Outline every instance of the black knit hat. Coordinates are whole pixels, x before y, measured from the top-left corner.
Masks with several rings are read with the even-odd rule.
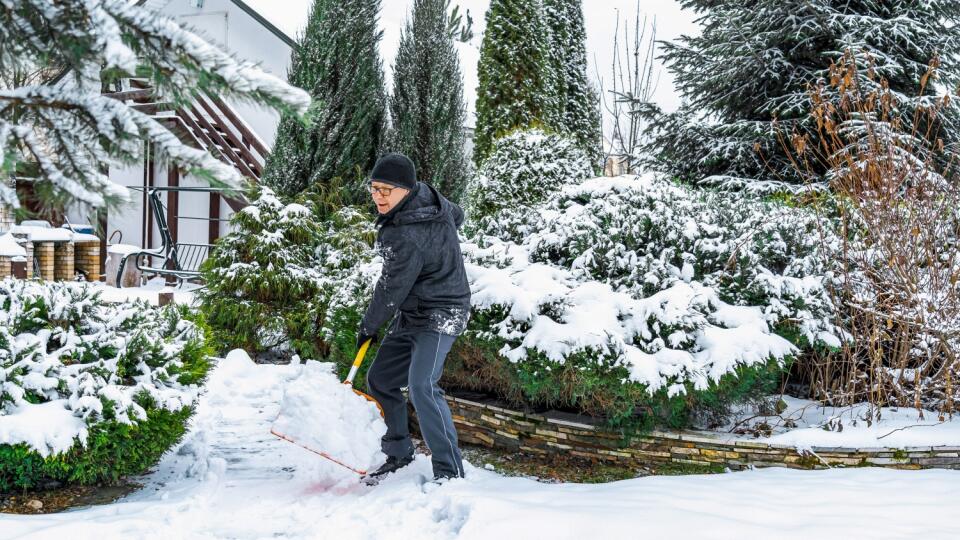
[[[412,190],[416,185],[417,181],[415,167],[414,163],[407,156],[397,153],[388,153],[378,159],[370,175],[370,180],[390,184],[395,186]]]

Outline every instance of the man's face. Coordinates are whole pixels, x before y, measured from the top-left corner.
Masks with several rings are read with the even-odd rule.
[[[383,214],[388,212],[392,209],[409,193],[408,189],[398,187],[388,184],[376,181],[372,181],[370,185],[371,195],[377,207],[378,213]]]

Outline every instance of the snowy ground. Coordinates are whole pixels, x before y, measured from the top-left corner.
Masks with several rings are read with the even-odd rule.
[[[671,537],[734,538],[955,538],[960,536],[960,525],[953,516],[960,471],[900,471],[868,468],[809,472],[773,469],[705,476],[651,477],[600,485],[546,484],[526,479],[504,477],[482,468],[467,466],[467,478],[439,486],[419,483],[419,475],[429,475],[429,461],[422,456],[409,468],[373,488],[357,484],[357,475],[267,433],[286,385],[293,379],[293,366],[255,365],[235,354],[215,368],[190,434],[178,449],[169,453],[152,474],[142,480],[146,487],[116,503],[50,515],[0,515],[0,538],[106,539],[111,538],[325,538],[348,539],[438,538],[529,539]]]
[[[787,396],[778,396],[774,399],[783,399],[787,406],[779,415],[767,416],[757,416],[755,411],[744,411],[732,419],[728,425],[718,429],[721,433],[731,431],[755,431],[758,425],[765,424],[770,434],[755,439],[749,436],[736,437],[774,444],[792,446],[800,449],[814,447],[877,448],[906,448],[915,447],[960,446],[960,417],[941,416],[938,412],[927,410],[920,411],[912,407],[892,407],[872,408],[865,403],[844,407],[823,407],[814,401],[794,398]]]

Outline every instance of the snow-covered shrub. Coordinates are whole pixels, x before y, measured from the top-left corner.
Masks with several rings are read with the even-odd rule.
[[[657,294],[644,297],[558,266],[533,261],[530,250],[523,245],[488,237],[480,244],[463,244],[473,295],[474,317],[463,346],[480,347],[498,367],[486,374],[496,383],[489,387],[482,373],[476,381],[464,381],[472,376],[451,372],[449,379],[472,388],[503,392],[503,387],[516,387],[506,397],[534,404],[574,408],[629,422],[636,408],[654,409],[641,421],[676,426],[688,423],[695,410],[693,403],[708,402],[738,383],[736,374],[763,381],[731,397],[743,399],[760,387],[769,392],[770,378],[796,350],[790,342],[773,333],[759,308],[729,305],[715,291],[699,282],[681,280]],[[464,358],[451,369],[477,370],[477,364]]]
[[[701,189],[676,184],[653,176],[641,177],[626,176],[615,178],[596,178],[560,191],[536,212],[507,212],[491,227],[498,237],[523,244],[529,251],[532,261],[569,269],[578,278],[598,280],[641,299],[652,297],[683,283],[700,284],[724,302],[737,306],[758,306],[760,318],[801,346],[816,344],[839,345],[838,331],[830,321],[835,312],[822,278],[828,271],[821,249],[831,249],[838,242],[829,225],[817,213],[743,194]]]
[[[0,282],[0,491],[35,486],[46,480],[85,483],[113,481],[124,475],[141,473],[181,437],[209,364],[203,320],[191,318],[184,306],[153,307],[141,301],[110,304],[103,302],[92,286],[7,279]]]
[[[298,202],[284,203],[266,186],[252,204],[233,216],[234,231],[220,239],[202,271],[208,287],[198,293],[203,310],[222,349],[242,348],[254,354],[267,352],[321,359],[328,356],[335,329],[331,322],[339,302],[359,302],[350,293],[354,270],[371,258],[372,220],[356,208],[345,207],[335,212],[325,221],[321,220],[320,202],[306,196]]]
[[[465,206],[468,222],[468,229],[481,228],[504,209],[515,209],[521,211],[543,202],[553,193],[565,186],[591,177],[593,173],[588,157],[571,138],[537,129],[515,131],[497,140],[492,154],[485,161],[475,177],[468,183]]]

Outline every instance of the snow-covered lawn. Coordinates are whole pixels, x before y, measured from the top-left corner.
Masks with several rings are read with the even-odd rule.
[[[419,477],[430,473],[429,460],[422,456],[410,467],[375,487],[360,486],[354,473],[268,434],[286,386],[296,373],[296,366],[251,364],[241,355],[232,355],[217,366],[199,406],[193,428],[181,446],[167,454],[155,471],[142,479],[146,487],[116,503],[50,515],[0,515],[0,538],[108,539],[113,538],[331,538],[335,539],[452,538],[505,539],[626,538],[955,538],[960,536],[960,524],[953,516],[960,472],[939,470],[905,471],[866,468],[813,471],[770,469],[717,475],[643,478],[600,485],[544,484],[527,479],[503,477],[476,464],[467,467],[467,478],[439,486],[420,483]]]

